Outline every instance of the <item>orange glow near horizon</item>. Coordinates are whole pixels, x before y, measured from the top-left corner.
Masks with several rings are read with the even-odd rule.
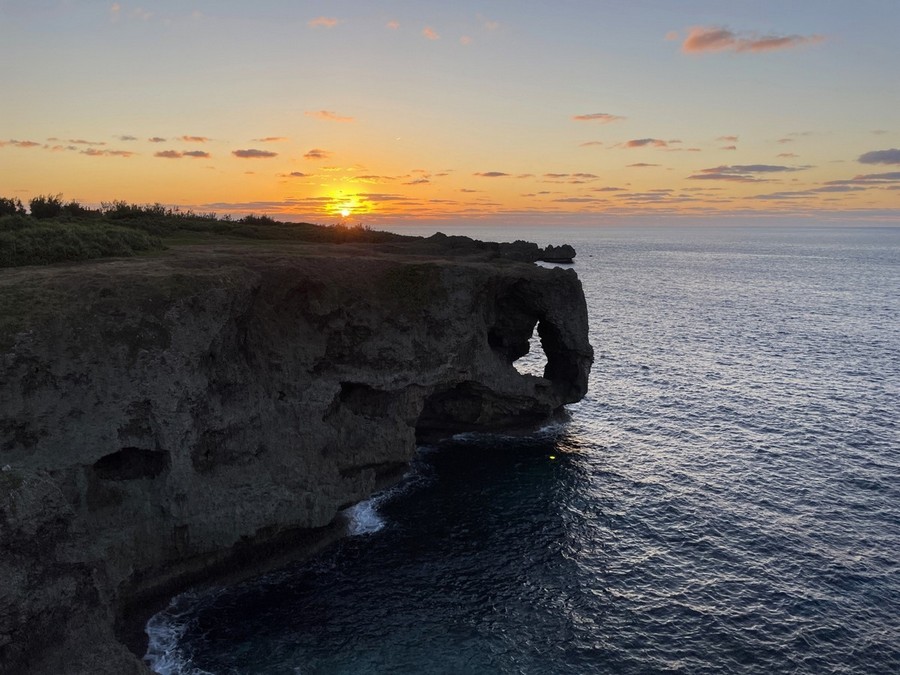
[[[368,5],[353,0],[341,5],[346,16],[320,17],[287,0],[227,11],[213,4],[188,16],[175,0],[158,0],[153,13],[113,12],[95,3],[21,4],[0,23],[0,54],[22,71],[9,81],[0,131],[0,197],[27,199],[57,192],[89,206],[120,199],[230,215],[263,214],[282,219],[315,222],[362,218],[371,225],[411,222],[575,225],[675,218],[846,222],[875,221],[900,225],[900,127],[894,117],[900,98],[891,64],[900,60],[900,46],[890,29],[900,18],[900,3],[875,22],[838,7],[781,13],[775,0],[736,13],[727,1],[717,6],[721,22],[686,11],[676,25],[664,0],[651,0],[638,9],[610,17],[599,3],[579,3],[565,22],[549,7],[485,18],[466,0],[449,8],[420,2],[418,11],[373,19]],[[108,61],[108,52],[144,53],[162,42],[168,47],[135,74],[127,59]],[[835,96],[834,72],[855,87],[853,96]],[[220,52],[223,43],[244,44],[239,56]],[[284,86],[289,77],[299,77],[300,87]]]

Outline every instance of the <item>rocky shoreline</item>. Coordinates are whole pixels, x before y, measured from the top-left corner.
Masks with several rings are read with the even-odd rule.
[[[133,625],[164,597],[199,581],[303,555],[340,535],[336,514],[392,480],[412,456],[417,442],[467,430],[491,430],[534,425],[585,394],[593,353],[587,339],[586,303],[575,272],[518,262],[541,257],[439,238],[379,245],[229,244],[184,247],[143,258],[0,271],[3,317],[0,321],[0,562],[0,668],[3,672],[138,673],[148,669],[120,640],[138,652]],[[519,374],[511,364],[525,353],[536,328],[549,361],[543,378]]]

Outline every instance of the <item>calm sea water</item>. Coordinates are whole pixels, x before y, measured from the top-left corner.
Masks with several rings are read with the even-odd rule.
[[[523,438],[471,436],[422,450],[406,484],[352,512],[357,533],[312,561],[227,589],[182,595],[150,622],[150,660],[161,673],[733,673],[898,673],[900,663],[900,229],[761,230],[643,229],[568,232],[588,301],[596,359],[588,398],[571,408],[571,421]],[[514,237],[560,241],[559,233],[526,232]]]

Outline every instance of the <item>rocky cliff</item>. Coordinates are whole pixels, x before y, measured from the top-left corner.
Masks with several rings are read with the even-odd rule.
[[[0,272],[0,631],[0,670],[7,672],[145,672],[145,666],[115,638],[122,614],[152,597],[328,528],[341,508],[367,497],[411,459],[417,441],[466,430],[487,430],[534,424],[584,395],[592,359],[584,298],[575,271],[404,247],[248,245],[180,249],[150,258]],[[520,375],[511,364],[526,352],[535,327],[548,358],[544,378]]]

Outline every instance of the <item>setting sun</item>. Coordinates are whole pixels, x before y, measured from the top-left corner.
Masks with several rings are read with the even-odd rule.
[[[349,209],[345,208],[340,211],[340,213],[341,217],[345,218],[349,216],[351,212]]]

